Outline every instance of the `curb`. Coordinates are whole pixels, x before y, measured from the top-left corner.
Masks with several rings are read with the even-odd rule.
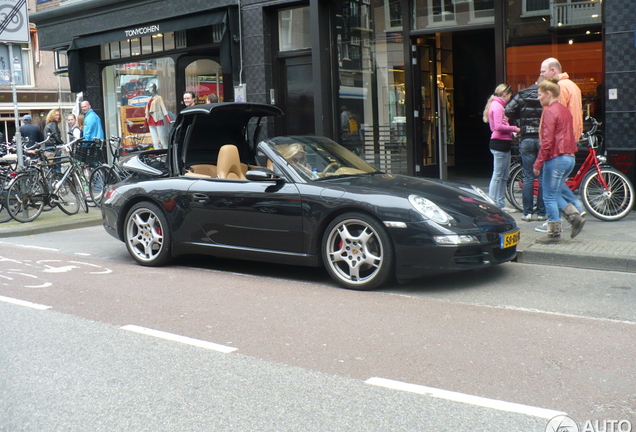
[[[616,271],[632,273],[636,273],[636,257],[615,256],[608,254],[583,255],[577,252],[536,250],[529,248],[518,251],[516,262],[520,263],[580,268],[595,270]]]
[[[622,241],[585,237],[585,233],[575,239],[570,239],[568,229],[564,233],[564,242],[557,244],[539,244],[534,241],[542,235],[529,230],[522,230],[522,240],[518,246],[518,252],[516,262],[520,263],[581,268],[594,270],[617,271],[631,273],[636,273],[636,242]]]
[[[50,232],[67,230],[102,225],[101,211],[97,208],[89,208],[89,213],[81,213],[71,216],[63,214],[59,209],[55,209],[40,215],[35,221],[23,223],[12,221],[0,224],[0,238],[26,236]]]

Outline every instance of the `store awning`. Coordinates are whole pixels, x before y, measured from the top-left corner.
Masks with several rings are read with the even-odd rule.
[[[224,31],[221,41],[221,64],[223,69],[227,71],[232,70],[227,12],[224,10],[211,13],[185,17],[176,19],[145,23],[127,28],[122,28],[106,32],[98,33],[74,38],[67,51],[68,61],[68,72],[71,90],[76,93],[85,90],[84,79],[84,62],[82,58],[82,49],[107,43],[161,33],[204,27],[221,24],[225,24]]]
[[[212,13],[204,14],[163,21],[151,22],[141,24],[127,28],[123,28],[106,32],[83,36],[73,39],[69,50],[84,48],[127,39],[144,36],[150,36],[154,34],[176,31],[208,26],[225,23],[227,14],[225,10]]]

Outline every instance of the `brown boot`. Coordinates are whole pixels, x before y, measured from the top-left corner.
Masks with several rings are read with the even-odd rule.
[[[572,204],[568,204],[563,208],[562,213],[564,217],[571,225],[571,238],[576,237],[581,231],[585,223],[585,220],[576,207]]]
[[[562,238],[561,239],[562,225],[562,221],[558,221],[552,222],[548,221],[548,232],[546,236],[536,239],[536,243],[548,244],[552,244],[561,242]]]

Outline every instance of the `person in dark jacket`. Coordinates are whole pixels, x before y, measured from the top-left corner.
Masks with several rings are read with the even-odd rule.
[[[36,143],[44,141],[44,137],[40,128],[32,123],[32,116],[28,114],[23,116],[23,125],[18,129],[22,137],[25,149],[29,150],[34,147]]]
[[[64,142],[61,137],[59,125],[61,121],[61,116],[60,111],[56,109],[51,109],[46,118],[46,124],[44,130],[44,135],[48,137],[50,134],[51,138],[51,145],[56,145],[63,144]]]
[[[51,109],[46,118],[46,124],[44,130],[44,135],[51,138],[47,146],[54,146],[64,144],[64,141],[62,140],[59,125],[61,121],[61,112],[57,109]],[[44,153],[49,160],[55,160],[55,158],[61,155],[61,151],[59,149]],[[56,172],[61,172],[61,166],[57,164],[53,166]]]
[[[522,221],[532,221],[535,210],[533,187],[535,177],[533,171],[533,166],[540,148],[539,131],[540,120],[543,110],[541,103],[538,99],[538,82],[518,92],[505,107],[505,115],[512,120],[516,120],[520,129],[520,140],[519,151],[523,172],[523,187],[522,191],[523,211]],[[536,205],[537,220],[543,221],[547,219],[542,193],[541,177],[539,175],[539,188]],[[543,80],[540,76],[539,80]]]

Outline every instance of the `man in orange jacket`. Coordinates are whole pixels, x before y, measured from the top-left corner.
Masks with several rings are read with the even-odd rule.
[[[558,77],[560,90],[559,101],[569,110],[572,115],[574,124],[574,138],[577,143],[581,138],[583,130],[582,97],[581,92],[577,84],[570,80],[568,74],[562,71],[562,67],[559,61],[555,58],[548,58],[542,62],[541,66],[540,75],[546,79]]]

